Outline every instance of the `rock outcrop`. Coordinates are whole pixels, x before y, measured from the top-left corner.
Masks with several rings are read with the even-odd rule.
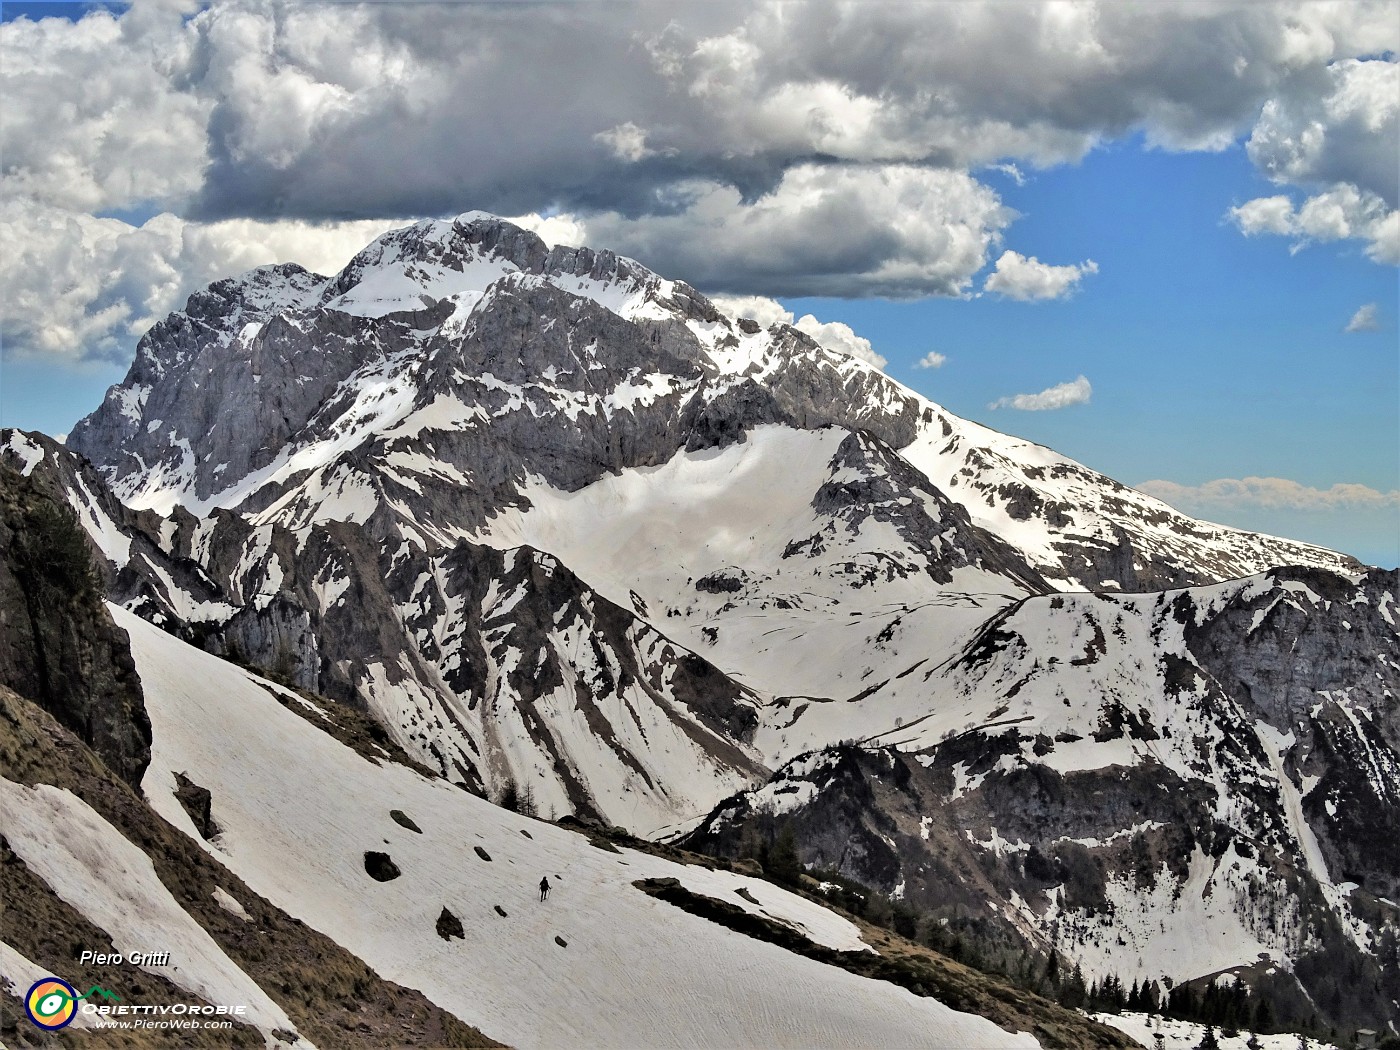
[[[17,471],[0,464],[0,682],[40,705],[98,753],[113,771],[135,787],[150,760],[150,732],[139,681],[124,632],[113,623],[102,603],[102,580],[89,541],[74,510],[54,498]]]

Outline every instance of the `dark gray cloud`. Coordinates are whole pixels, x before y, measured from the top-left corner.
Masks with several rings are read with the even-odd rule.
[[[995,193],[964,172],[899,165],[803,165],[790,169],[770,192],[746,204],[735,189],[716,182],[695,182],[684,187],[685,207],[672,213],[629,218],[613,213],[591,215],[582,221],[588,241],[609,245],[663,272],[710,290],[740,294],[759,290],[768,296],[875,296],[962,295],[1014,213],[1005,207]]]
[[[1361,237],[1377,262],[1397,258],[1395,64],[1372,57],[1400,50],[1400,35],[1389,0],[1340,3],[1045,4],[686,0],[680,3],[287,3],[280,0],[219,0],[196,13],[185,0],[138,0],[125,15],[0,24],[0,87],[8,103],[0,131],[0,199],[19,202],[18,223],[36,227],[35,243],[70,246],[49,269],[141,241],[93,218],[110,212],[171,212],[156,242],[202,237],[201,261],[247,259],[247,244],[281,244],[273,226],[316,221],[337,244],[336,224],[483,209],[506,215],[549,214],[595,245],[615,248],[710,290],[779,295],[953,295],[971,292],[975,275],[1000,254],[1013,215],[976,174],[991,165],[1031,168],[1075,161],[1098,144],[1133,132],[1166,149],[1216,149],[1248,136],[1251,159],[1285,190],[1302,186],[1310,198],[1264,197],[1231,213],[1244,231],[1284,233],[1301,241]],[[147,286],[75,302],[74,338],[107,337],[168,298],[172,281],[154,266]],[[159,258],[184,259],[184,247],[170,247]],[[1049,274],[1072,261],[1039,263]]]
[[[370,4],[292,4],[236,0],[213,5],[189,21],[144,2],[121,20],[97,14],[80,25],[6,26],[8,94],[25,104],[6,134],[7,168],[49,177],[79,206],[128,206],[136,199],[178,203],[187,218],[337,218],[446,213],[474,206],[512,215],[547,208],[639,215],[667,212],[676,184],[697,178],[732,185],[746,202],[770,193],[793,166],[824,161],[969,169],[1007,159],[1046,165],[1076,159],[1098,142],[1140,128],[1155,142],[1183,148],[1222,145],[1248,132],[1265,109],[1251,148],[1262,167],[1293,180],[1349,181],[1388,197],[1376,181],[1394,184],[1394,122],[1376,129],[1371,110],[1384,99],[1386,63],[1346,61],[1399,44],[1387,4],[1056,5],[848,3]],[[1326,150],[1298,149],[1296,132],[1320,115],[1335,117]],[[44,161],[40,144],[75,106],[70,147]],[[1362,81],[1378,101],[1346,109]],[[619,128],[642,148],[618,150]],[[96,187],[80,191],[74,172]]]
[[[497,5],[374,4],[361,6],[305,5],[282,9],[215,7],[196,20],[201,88],[217,96],[210,120],[210,167],[190,214],[203,219],[233,216],[330,218],[449,213],[473,206],[509,215],[555,207],[637,214],[667,211],[666,187],[728,167],[730,180],[759,194],[781,176],[783,163],[755,156],[722,166],[716,158],[721,142],[702,150],[658,151],[634,160],[621,156],[600,136],[627,123],[649,130],[696,120],[669,96],[643,40],[665,31],[668,8],[657,4]],[[725,5],[706,5],[707,19],[723,18]]]

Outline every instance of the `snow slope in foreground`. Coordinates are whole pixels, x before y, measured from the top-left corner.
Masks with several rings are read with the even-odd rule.
[[[161,947],[170,954],[171,963],[141,966],[214,1005],[246,1007],[245,1020],[261,1030],[269,1047],[289,1045],[273,1033],[296,1031],[296,1026],[179,903],[161,881],[149,857],[74,793],[45,784],[28,787],[0,777],[0,829],[13,850],[59,897],[108,934],[118,952],[128,954],[149,950],[151,928],[158,927]],[[298,1045],[312,1047],[303,1037]]]
[[[371,763],[279,704],[269,684],[174,639],[121,608],[111,607],[118,624],[129,632],[153,728],[153,758],[142,786],[154,809],[197,841],[202,841],[173,793],[175,770],[212,792],[212,815],[223,832],[205,846],[258,893],[360,956],[383,977],[418,990],[465,1021],[515,1046],[876,1046],[990,1048],[1038,1046],[1035,1040],[885,983],[861,978],[723,929],[648,896],[631,883],[646,877],[676,877],[688,888],[796,925],[819,943],[846,949],[861,948],[856,927],[822,908],[756,879],[680,865],[639,853],[600,851],[577,834],[501,810],[442,781],[429,780],[400,765]],[[402,875],[380,884],[365,872],[365,851],[388,853]],[[461,919],[465,937],[445,941],[434,929],[444,907]],[[555,888],[547,904],[536,900],[540,875],[548,875]],[[418,834],[390,818],[398,809],[423,830]],[[758,907],[736,895],[747,887]]]

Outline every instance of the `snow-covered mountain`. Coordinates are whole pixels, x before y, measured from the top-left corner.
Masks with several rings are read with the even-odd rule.
[[[415,765],[365,717],[346,706],[273,683],[182,641],[119,606],[102,604],[80,533],[31,475],[0,466],[0,623],[0,677],[21,681],[28,666],[9,659],[32,638],[41,670],[33,702],[0,683],[0,856],[7,908],[0,936],[0,1030],[9,1046],[52,1045],[18,1011],[27,988],[54,973],[85,989],[104,988],[125,1014],[78,1011],[67,1039],[125,1042],[134,1032],[98,1029],[163,1019],[154,1011],[202,1012],[227,1028],[134,1031],[157,1045],[302,1047],[493,1046],[497,1038],[522,1047],[739,1046],[1122,1047],[1117,1033],[989,978],[961,976],[960,986],[982,992],[971,1011],[952,1009],[928,992],[857,972],[873,954],[866,928],[760,878],[672,850],[670,859],[505,810]],[[96,690],[117,668],[136,693]],[[96,643],[84,649],[63,644],[75,623]],[[716,911],[743,921],[716,922],[696,910]],[[552,884],[547,901],[536,896],[541,876]],[[141,741],[134,763],[125,739]]]
[[[177,770],[209,791],[219,832],[207,848],[251,889],[337,941],[386,979],[409,988],[490,1035],[521,1046],[832,1045],[1034,1047],[1038,1042],[887,984],[869,981],[728,931],[645,894],[634,882],[672,877],[689,889],[790,925],[816,943],[840,950],[863,950],[859,932],[850,922],[770,884],[738,874],[680,864],[632,851],[603,851],[577,833],[521,817],[391,761],[374,761],[339,743],[313,723],[330,715],[216,658],[200,654],[121,609],[113,612],[130,634],[153,725],[152,765],[141,787],[159,814],[190,836],[199,834],[175,795]],[[366,874],[367,853],[387,855],[398,875],[385,882]],[[266,770],[298,768],[295,793]],[[444,912],[460,921],[460,935],[443,936],[437,928]],[[541,875],[553,883],[549,901],[536,900]]]
[[[374,709],[403,745],[431,766],[469,782],[533,781],[542,771],[546,795],[579,803],[560,764],[591,783],[592,805],[611,819],[637,820],[618,808],[615,790],[637,791],[618,771],[596,778],[568,753],[577,727],[555,726],[548,710],[526,731],[478,725],[496,681],[515,672],[444,654],[460,619],[472,623],[489,612],[454,609],[453,595],[439,593],[442,559],[459,541],[508,550],[525,544],[573,570],[605,599],[742,683],[732,694],[843,700],[871,684],[878,667],[906,647],[924,657],[955,644],[997,608],[1055,587],[1119,588],[1205,582],[1255,572],[1279,563],[1355,567],[1340,554],[1194,521],[1048,451],[958,419],[857,360],[826,350],[790,327],[726,317],[686,284],[664,280],[632,261],[588,249],[548,248],[538,238],[501,220],[467,214],[385,234],[329,279],[292,267],[262,268],[196,295],[143,339],[128,378],[73,430],[68,447],[90,459],[124,504],[168,516],[150,531],[154,545],[199,567],[218,586],[193,609],[147,557],[130,572],[148,579],[146,600],[220,652],[233,645],[257,663],[289,669],[300,682]],[[649,769],[647,818],[698,814],[733,784],[732,776],[793,752],[757,725],[759,751],[720,755],[706,742],[673,777]],[[648,764],[619,731],[621,765]],[[622,681],[631,658],[597,656]],[[590,682],[599,671],[586,660],[565,677]],[[534,682],[515,694],[536,703],[547,688]],[[558,637],[570,659],[581,652],[576,638]],[[708,799],[690,787],[699,778],[715,788]]]
[[[991,618],[957,655],[939,664],[890,665],[886,679],[855,704],[810,706],[793,714],[789,739],[859,738],[859,746],[821,747],[786,764],[763,787],[726,801],[683,841],[707,852],[741,857],[756,828],[781,820],[796,831],[802,861],[853,877],[956,922],[974,916],[1075,961],[1091,979],[1116,974],[1125,982],[1178,981],[1226,972],[1267,993],[1289,1019],[1301,1023],[1321,1011],[1335,1023],[1377,1024],[1400,1016],[1400,856],[1392,829],[1400,826],[1400,662],[1395,619],[1400,603],[1400,573],[1377,570],[1349,575],[1288,567],[1220,585],[1148,594],[1061,594],[1027,599]]]
[[[297,528],[328,520],[375,522],[426,545],[485,534],[501,509],[524,506],[527,485],[573,493],[611,474],[668,463],[679,453],[723,449],[763,423],[810,431],[826,426],[871,432],[981,526],[989,526],[1049,579],[1077,587],[1131,589],[1242,576],[1283,562],[1338,567],[1349,560],[1318,548],[1197,522],[1053,453],[957,418],[864,363],[825,349],[795,329],[727,317],[692,289],[607,252],[545,246],[536,236],[501,220],[471,213],[450,221],[429,221],[381,236],[332,279],[289,266],[263,268],[210,286],[143,337],[129,375],[70,435],[68,445],[98,465],[120,498],[134,508],[239,509]]]
[[[733,853],[753,815],[779,816],[804,829],[803,854],[911,899],[944,896],[1096,972],[1141,954],[1141,973],[1181,980],[1253,967],[1300,1003],[1349,966],[1355,990],[1393,979],[1398,862],[1378,828],[1400,821],[1398,580],[1328,550],[1197,521],[1044,448],[979,427],[790,327],[727,316],[696,291],[607,252],[554,247],[500,219],[473,214],[387,233],[331,278],[281,265],[213,284],[147,333],[128,376],[61,446],[35,435],[0,435],[0,461],[75,509],[102,557],[111,601],[174,636],[370,714],[392,744],[442,780],[488,796],[524,789],[542,816],[582,813],[650,835],[698,827],[692,841]],[[1400,1004],[1365,992],[1311,1005],[1319,1017],[1397,1020]],[[1187,942],[1185,915],[1229,931],[1209,952]]]
[[[368,710],[410,754],[453,783],[498,795],[508,782],[528,790],[540,814],[589,813],[648,831],[709,805],[767,772],[752,742],[760,700],[699,655],[671,641],[634,612],[601,596],[552,556],[522,545],[502,550],[461,541],[428,551],[402,539],[380,540],[350,523],[324,522],[295,534],[278,524],[256,524],[224,510],[200,520],[179,509],[170,517],[130,510],[111,497],[89,467],[49,440],[11,433],[0,453],[50,496],[72,504],[109,562],[109,594],[153,623],[240,660],[252,660],[291,682]]]
[[[724,928],[649,895],[639,883],[658,879],[780,925],[820,949],[869,952],[856,925],[809,901],[750,876],[592,845],[586,836],[508,812],[406,766],[383,749],[366,753],[335,738],[337,714],[187,645],[115,606],[111,614],[129,636],[153,732],[151,761],[136,795],[107,771],[101,760],[39,708],[1,686],[0,860],[6,873],[7,921],[0,944],[5,1037],[24,1047],[38,1034],[14,1016],[14,999],[48,973],[110,988],[127,1007],[152,1010],[175,1002],[238,1013],[231,1031],[183,1033],[171,1045],[300,1047],[489,1046],[493,1036],[516,1046],[866,1045],[999,1048],[1042,1046],[1032,1035]],[[1111,1033],[1065,1014],[1062,1023],[1085,1045],[1118,1046]],[[69,955],[72,944],[114,949],[129,961],[81,964]],[[99,1017],[79,1012],[73,1028],[99,1038]],[[167,954],[133,962],[157,938]],[[553,882],[549,901],[535,899],[541,874]],[[204,811],[190,805],[191,785]]]

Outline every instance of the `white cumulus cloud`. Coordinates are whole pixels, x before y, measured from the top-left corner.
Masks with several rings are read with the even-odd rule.
[[[1092,386],[1085,376],[1081,375],[1074,380],[1056,385],[1034,394],[1019,394],[1001,398],[989,404],[990,409],[1003,409],[1007,408],[1025,411],[1055,410],[1089,402],[1092,394]]]
[[[1240,229],[1309,242],[1358,238],[1375,261],[1400,261],[1395,181],[1397,24],[1392,0],[1339,3],[1025,4],[1012,21],[996,0],[942,4],[708,3],[616,5],[311,4],[272,0],[140,0],[119,14],[94,9],[79,20],[19,18],[0,24],[1,198],[80,217],[81,233],[44,235],[22,249],[31,266],[68,275],[77,257],[136,268],[133,277],[79,274],[77,290],[55,279],[40,294],[68,305],[26,344],[70,356],[116,353],[106,340],[167,300],[140,292],[187,281],[160,268],[199,265],[199,250],[169,247],[177,229],[165,218],[140,235],[103,225],[99,215],[170,213],[184,242],[192,229],[246,221],[261,245],[294,222],[316,229],[476,210],[535,217],[545,239],[617,250],[703,289],[782,296],[963,296],[996,253],[1001,254],[986,290],[1017,299],[1070,295],[1092,265],[1056,266],[1003,250],[1014,212],[973,172],[998,169],[1014,180],[1140,133],[1152,148],[1216,151],[1248,137],[1251,161],[1281,186],[1278,195],[1236,209]],[[236,258],[239,233],[210,234]]]
[[[628,216],[613,211],[576,216],[592,245],[609,247],[669,276],[680,277],[698,287],[739,295],[757,288],[780,296],[891,297],[965,294],[1013,215],[994,191],[963,172],[907,166],[840,167],[805,164],[788,169],[771,190],[749,201],[733,186],[703,179],[679,183],[668,198],[672,206],[666,213]]]
[[[1163,480],[1146,481],[1135,487],[1188,513],[1195,513],[1252,508],[1275,510],[1319,511],[1382,509],[1400,506],[1400,490],[1382,491],[1361,484],[1339,483],[1324,489],[1306,486],[1290,479],[1251,476],[1240,479],[1217,479],[1194,487]]]
[[[1085,275],[1098,273],[1098,265],[1091,259],[1080,264],[1053,265],[1040,262],[1037,258],[1024,256],[1014,250],[1006,250],[998,259],[993,273],[988,276],[984,284],[985,290],[1012,299],[1022,301],[1056,299],[1072,293]]]
[[[930,351],[925,355],[916,363],[915,367],[922,369],[933,369],[940,368],[947,360],[946,356],[935,351]]]
[[[97,358],[125,364],[138,337],[157,320],[182,306],[187,295],[211,281],[269,263],[294,261],[317,273],[335,273],[375,236],[404,222],[377,220],[322,224],[291,220],[277,222],[237,219],[205,224],[191,223],[165,212],[139,226],[12,198],[0,203],[0,241],[15,248],[0,254],[0,333],[7,352],[23,356],[44,355],[68,361]]]
[[[1295,219],[1293,202],[1285,194],[1253,199],[1231,209],[1228,215],[1245,235],[1254,235],[1266,233],[1285,235],[1295,232]]]
[[[777,323],[790,324],[794,323],[795,315],[776,300],[765,296],[717,294],[709,297],[718,309],[734,318],[744,318],[756,321],[765,328]]]
[[[646,145],[647,132],[631,121],[627,121],[612,128],[594,135],[594,140],[607,146],[619,160],[635,163],[656,153]]]
[[[1344,331],[1348,333],[1377,331],[1380,327],[1378,315],[1378,307],[1376,303],[1367,303],[1359,307],[1345,326]]]
[[[1245,235],[1276,234],[1294,238],[1293,251],[1301,250],[1310,244],[1357,238],[1365,242],[1365,254],[1375,262],[1394,265],[1400,264],[1400,211],[1388,209],[1383,199],[1374,193],[1364,192],[1349,184],[1340,184],[1330,189],[1308,197],[1298,205],[1285,194],[1253,199],[1230,209],[1226,214]]]
[[[842,322],[820,322],[811,314],[805,314],[796,320],[793,326],[811,337],[826,348],[867,363],[882,370],[887,364],[886,358],[874,351],[869,340],[856,334],[851,327]]]
[[[180,10],[147,3],[119,18],[99,9],[74,23],[59,18],[19,19],[0,25],[0,95],[5,98],[5,117],[0,123],[0,151],[5,158],[0,190],[6,196],[26,196],[43,205],[90,211],[129,207],[151,200],[171,208],[182,205],[200,191],[208,161],[208,126],[216,101],[208,95],[181,90],[176,83],[189,74],[196,49],[196,34],[182,28]]]
[[[1294,238],[1294,252],[1311,243],[1355,239],[1364,242],[1366,255],[1377,263],[1400,265],[1400,166],[1395,162],[1400,143],[1400,63],[1379,59],[1346,59],[1334,62],[1318,74],[1324,90],[1287,94],[1267,101],[1246,145],[1250,158],[1274,183],[1311,190],[1299,203],[1286,194],[1256,199],[1229,210],[1228,215],[1246,235],[1267,233]]]
[[[1247,152],[1257,167],[1276,182],[1307,186],[1351,185],[1359,191],[1381,197],[1393,209],[1397,204],[1397,121],[1400,117],[1400,65],[1390,61],[1349,59],[1330,64],[1323,73],[1326,91],[1281,96],[1266,103],[1247,143]]]
[[[588,247],[586,226],[573,216],[562,214],[541,215],[536,212],[524,215],[508,217],[509,221],[536,234],[550,247],[561,245],[573,247]]]

